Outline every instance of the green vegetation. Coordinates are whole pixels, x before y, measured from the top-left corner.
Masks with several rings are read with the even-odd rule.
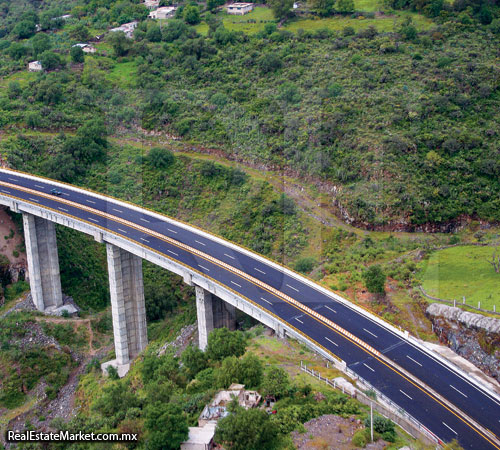
[[[456,298],[458,304],[462,302],[462,297],[465,296],[467,304],[477,307],[479,300],[483,309],[493,310],[493,305],[499,307],[500,291],[500,276],[488,262],[492,257],[495,247],[489,246],[457,246],[433,252],[423,267],[419,275],[422,280],[422,286],[429,295],[451,301]]]

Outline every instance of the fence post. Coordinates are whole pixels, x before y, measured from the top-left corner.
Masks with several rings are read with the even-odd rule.
[[[496,306],[494,303],[493,308],[493,312],[496,312]]]
[[[466,303],[466,299],[464,295],[463,297],[463,303],[465,306]]]
[[[456,299],[454,299],[453,302],[453,306],[456,307]]]
[[[479,300],[478,303],[478,309],[480,309],[481,302]]]

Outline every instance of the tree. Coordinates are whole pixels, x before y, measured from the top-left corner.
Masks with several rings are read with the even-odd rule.
[[[329,16],[335,12],[335,0],[309,0],[309,6],[311,10],[315,12],[319,15],[323,17]],[[341,1],[343,0],[338,0]]]
[[[78,41],[83,42],[81,41],[86,41],[90,38],[90,34],[88,28],[81,22],[80,22],[75,25],[69,29],[69,33],[70,37]]]
[[[17,23],[13,30],[13,34],[19,39],[26,39],[31,37],[35,34],[36,30],[36,27],[35,22],[28,20],[22,20],[21,22]]]
[[[155,25],[149,27],[146,33],[146,39],[150,41],[151,42],[160,42],[162,39],[162,35],[161,30],[159,26],[155,24]]]
[[[117,381],[104,388],[101,396],[96,399],[91,407],[105,417],[110,418],[115,427],[120,421],[124,419],[128,409],[141,406],[138,398],[131,391],[128,384],[124,381]]]
[[[389,442],[395,442],[396,433],[394,423],[389,419],[383,418],[385,417],[375,416],[373,422],[373,428],[375,432],[380,434],[383,439]],[[371,421],[369,416],[365,420],[365,427],[370,429],[371,425]]]
[[[11,44],[7,50],[7,52],[12,59],[18,60],[27,55],[29,50],[27,46],[20,43],[15,42]]]
[[[267,371],[264,377],[262,384],[262,389],[265,395],[277,398],[277,399],[286,395],[288,392],[290,384],[289,377],[286,371],[280,367],[275,366],[271,366]]]
[[[64,60],[62,59],[60,55],[49,50],[42,52],[39,58],[40,62],[42,63],[42,67],[46,70],[52,70],[62,68],[65,64]]]
[[[51,44],[50,39],[48,35],[44,33],[37,33],[31,40],[31,41],[33,48],[34,56],[36,57],[51,48]]]
[[[156,402],[146,408],[146,415],[145,426],[148,431],[148,438],[146,442],[146,450],[177,450],[182,442],[186,440],[188,436],[188,425],[185,417],[182,412],[181,408],[177,404]]]
[[[283,65],[281,60],[279,56],[274,53],[265,53],[260,59],[258,63],[260,70],[264,73],[274,72],[280,69]]]
[[[386,276],[382,269],[380,265],[376,264],[369,267],[363,274],[363,278],[365,282],[365,285],[368,290],[373,293],[384,294],[385,292],[385,288]]]
[[[112,46],[114,54],[117,57],[123,56],[130,50],[131,44],[129,39],[128,39],[123,31],[110,32],[107,39],[111,46]]]
[[[302,273],[307,273],[311,272],[316,265],[317,263],[316,259],[313,257],[304,257],[300,259],[295,263],[295,270]]]
[[[72,46],[70,52],[71,60],[75,63],[83,63],[84,61],[84,53],[81,47],[79,46]]]
[[[199,23],[200,21],[200,15],[198,7],[195,5],[187,5],[184,9],[183,15],[185,22],[191,25],[195,25]]]
[[[261,384],[263,373],[263,367],[262,363],[258,357],[251,353],[249,353],[240,360],[240,368],[239,381],[244,384],[248,388],[257,388]]]
[[[354,5],[354,1],[352,0],[338,0],[337,3],[337,9],[339,13],[344,14],[349,14],[353,13],[355,8]]]
[[[228,356],[234,356],[238,357],[244,354],[246,347],[245,337],[241,331],[230,331],[224,327],[222,328],[218,328],[214,330],[209,334],[206,352],[209,358],[215,360],[222,360]]]
[[[232,383],[236,383],[240,381],[241,370],[241,366],[240,361],[236,356],[228,356],[223,360],[220,368],[216,370],[216,375],[217,387],[228,388]]]
[[[181,360],[184,366],[188,371],[190,378],[194,378],[199,372],[207,367],[207,358],[204,352],[197,347],[190,345],[184,351],[181,356]]]
[[[276,19],[281,20],[287,18],[291,11],[293,6],[294,0],[269,0],[268,4],[269,4],[272,11]]]
[[[258,450],[272,448],[278,434],[278,430],[274,423],[270,421],[269,416],[265,411],[258,409],[252,409],[246,410],[240,407],[233,413],[218,421],[214,441],[222,445],[228,450]]]
[[[498,247],[493,252],[490,260],[487,260],[488,263],[491,264],[495,271],[495,273],[500,273],[500,255],[497,254]]]
[[[160,169],[165,168],[171,165],[175,160],[174,156],[171,151],[163,147],[153,147],[150,151],[148,155],[148,161],[151,166],[155,168]]]

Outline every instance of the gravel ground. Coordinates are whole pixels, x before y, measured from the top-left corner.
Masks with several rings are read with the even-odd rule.
[[[334,415],[325,415],[311,420],[304,424],[307,431],[303,434],[295,431],[291,433],[294,444],[298,450],[316,450],[320,449],[327,450],[351,450],[357,448],[351,444],[352,438],[356,431],[364,428],[360,420],[353,417],[347,419]],[[373,450],[381,450],[385,448],[387,443],[381,440],[367,445],[364,449]]]

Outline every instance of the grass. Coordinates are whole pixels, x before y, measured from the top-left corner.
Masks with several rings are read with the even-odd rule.
[[[457,299],[460,303],[465,295],[467,304],[475,306],[481,301],[481,308],[491,310],[494,304],[500,308],[500,274],[497,274],[487,260],[491,258],[494,248],[490,246],[481,247],[477,246],[459,246],[437,251],[431,255],[420,275],[423,287],[429,295],[447,300]]]
[[[134,61],[129,61],[116,64],[112,69],[107,76],[109,80],[116,84],[127,87],[131,87],[137,71],[137,67]]]
[[[414,25],[421,31],[429,29],[432,25],[432,21],[421,15],[409,12],[397,12],[393,15],[387,16],[380,16],[372,19],[363,17],[353,18],[349,16],[341,16],[339,15],[327,18],[322,18],[316,17],[307,19],[298,17],[289,21],[285,24],[284,29],[292,32],[296,32],[300,29],[314,31],[321,29],[328,29],[332,31],[340,31],[349,26],[353,27],[355,31],[363,30],[373,25],[380,32],[390,32],[399,27],[407,15],[411,15]],[[226,29],[233,31],[242,31],[248,34],[254,34],[264,29],[265,23],[276,21],[270,9],[265,7],[256,7],[252,12],[243,16],[238,16],[230,15],[224,12],[219,13],[218,16],[223,22]],[[356,10],[370,12],[379,11],[381,7],[380,3],[376,0],[357,0],[355,3]],[[199,34],[206,35],[208,32],[208,25],[204,22],[195,27]]]

